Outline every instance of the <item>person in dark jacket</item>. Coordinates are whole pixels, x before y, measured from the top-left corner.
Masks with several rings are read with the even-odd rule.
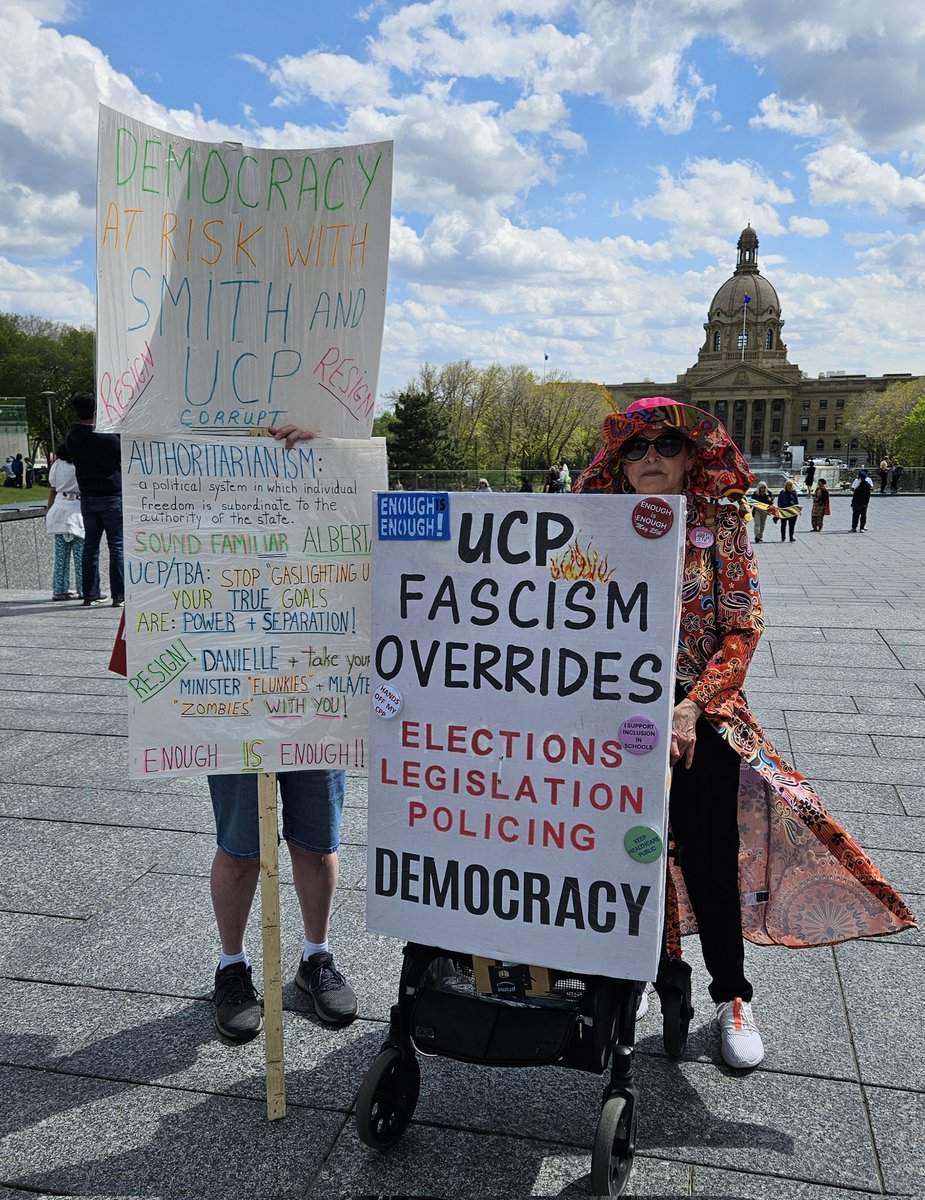
[[[90,393],[81,393],[73,396],[71,402],[78,420],[70,427],[65,440],[67,449],[76,470],[85,534],[82,568],[83,606],[98,606],[110,598],[100,593],[99,552],[102,537],[105,532],[109,554],[109,580],[113,607],[121,607],[124,602],[124,578],[121,465],[121,444],[118,434],[95,432],[95,397]]]
[[[777,507],[781,509],[799,508],[799,498],[792,480],[787,480],[782,491],[778,494]],[[793,542],[795,538],[795,525],[799,514],[798,512],[791,516],[779,516],[781,528],[781,542],[786,541],[789,532],[789,541]]]
[[[852,491],[851,505],[852,513],[852,521],[851,532],[864,531],[866,526],[867,510],[873,487],[872,482],[866,470],[862,468],[858,471],[855,480],[851,483]]]

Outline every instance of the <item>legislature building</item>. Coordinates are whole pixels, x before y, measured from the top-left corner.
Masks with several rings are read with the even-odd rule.
[[[749,225],[739,236],[735,271],[713,296],[704,327],[706,334],[695,364],[672,383],[632,382],[606,385],[621,410],[635,398],[661,394],[712,413],[723,421],[739,448],[752,460],[778,461],[785,445],[803,446],[806,458],[830,456],[844,459],[859,448],[856,439],[848,446],[843,429],[845,407],[852,398],[866,391],[882,391],[898,381],[912,377],[908,372],[873,377],[832,372],[813,380],[787,359],[780,300],[774,287],[761,273],[758,266],[758,236]]]

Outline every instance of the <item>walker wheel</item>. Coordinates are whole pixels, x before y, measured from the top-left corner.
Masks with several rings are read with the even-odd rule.
[[[390,1046],[381,1051],[369,1069],[359,1090],[356,1105],[356,1123],[359,1136],[365,1145],[378,1150],[385,1150],[397,1143],[412,1120],[420,1090],[420,1069],[414,1053],[404,1054],[398,1048]]]
[[[592,1190],[594,1197],[617,1197],[621,1195],[629,1177],[633,1163],[635,1148],[637,1117],[635,1104],[624,1095],[614,1095],[605,1100],[597,1126],[592,1155],[591,1176]]]
[[[670,1057],[678,1058],[682,1056],[686,1047],[689,1027],[693,1012],[689,984],[685,991],[673,986],[666,986],[660,996],[663,1018],[663,1039],[666,1052]]]

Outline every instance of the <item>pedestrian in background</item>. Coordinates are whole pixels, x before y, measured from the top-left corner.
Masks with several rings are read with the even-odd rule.
[[[806,469],[804,481],[808,492],[811,490],[815,477],[815,461],[811,459]]]
[[[892,465],[891,472],[891,494],[896,495],[898,492],[901,479],[904,469],[898,460]]]
[[[824,478],[820,478],[819,482],[813,494],[813,501],[811,513],[811,531],[822,531],[825,517],[830,515],[830,495]]]
[[[75,470],[65,444],[61,443],[55,450],[55,460],[49,471],[49,493],[46,509],[46,529],[54,538],[53,601],[64,601],[83,597],[82,566],[85,531]],[[74,563],[75,591],[69,588],[71,559]]]
[[[763,540],[765,528],[768,516],[768,508],[773,502],[773,498],[768,489],[766,482],[760,480],[753,495],[751,511],[753,520],[753,541],[758,544]]]
[[[852,511],[852,521],[851,532],[864,531],[866,527],[867,511],[869,502],[873,489],[871,480],[866,470],[862,468],[858,472],[851,485],[852,489],[851,507]]]
[[[890,459],[888,454],[884,454],[884,456],[880,462],[879,469],[880,495],[884,495],[889,481],[890,471]]]
[[[65,440],[67,451],[76,470],[85,534],[84,556],[82,568],[83,606],[95,606],[104,603],[110,597],[100,594],[99,553],[102,537],[105,532],[109,554],[109,573],[112,607],[122,607],[124,600],[124,576],[122,508],[121,457],[120,440],[118,434],[100,433],[95,430],[95,398],[92,393],[81,393],[73,397],[71,402],[78,420],[71,425]]]
[[[796,508],[797,512],[792,515],[779,515],[781,527],[781,542],[786,541],[789,532],[789,542],[795,541],[795,527],[799,512],[799,498],[793,480],[789,479],[785,482],[784,489],[778,494],[777,505],[779,510]]]

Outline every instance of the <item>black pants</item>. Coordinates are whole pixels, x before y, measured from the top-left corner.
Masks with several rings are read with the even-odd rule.
[[[852,508],[852,531],[859,529],[864,530],[866,526],[867,508],[866,506],[862,508]]]
[[[679,763],[673,768],[669,805],[669,815],[676,855],[697,921],[704,960],[711,977],[710,996],[716,1004],[738,997],[750,1002],[753,990],[744,973],[744,945],[738,877],[739,839],[737,817],[740,758],[703,717],[697,721],[695,758],[689,769]],[[683,699],[683,692],[677,692],[676,700]]]
[[[795,532],[795,528],[797,517],[790,517],[788,518],[781,518],[781,540],[786,541],[788,530],[790,541],[794,540]]]

